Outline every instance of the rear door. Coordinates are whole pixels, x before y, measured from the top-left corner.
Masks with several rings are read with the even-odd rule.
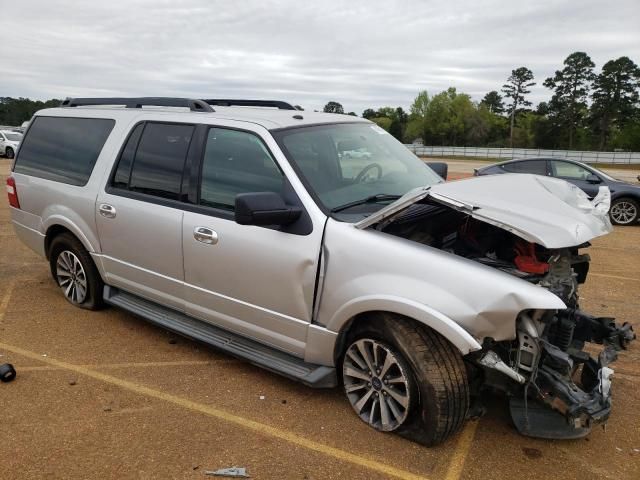
[[[96,217],[102,252],[102,259],[107,283],[179,310],[184,310],[184,278],[182,254],[182,242],[183,200],[187,194],[183,192],[183,174],[195,127],[188,124],[152,122],[143,122],[134,127],[121,153],[120,157],[104,191],[99,194],[96,205]]]
[[[593,173],[580,165],[570,162],[559,160],[551,160],[550,162],[553,176],[564,180],[574,184],[584,191],[591,198],[595,197],[598,193],[600,185],[588,182],[587,179]]]
[[[235,196],[240,193],[267,191],[280,193],[290,203],[302,206],[298,197],[278,165],[265,140],[254,131],[215,127],[207,130],[195,209],[184,213],[183,234],[186,312],[196,317],[297,355],[303,356],[308,327],[311,321],[315,286],[323,228],[314,228],[306,211],[296,224],[286,228],[239,225],[234,220]]]

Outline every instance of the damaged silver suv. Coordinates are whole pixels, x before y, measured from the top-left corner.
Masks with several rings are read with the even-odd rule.
[[[586,435],[594,424],[606,422],[611,410],[610,364],[635,336],[628,324],[619,326],[611,318],[597,318],[579,309],[578,287],[588,276],[588,241],[612,230],[607,215],[611,196],[605,186],[592,202],[577,188],[561,180],[524,174],[474,178],[447,184],[394,138],[371,122],[353,117],[299,111],[282,101],[155,98],[68,99],[59,107],[38,112],[30,124],[6,184],[15,232],[26,244],[49,261],[53,277],[68,302],[92,310],[108,304],[128,310],[156,324],[313,387],[341,386],[356,415],[377,430],[396,433],[429,446],[442,442],[477,412],[482,389],[498,389],[508,394],[513,422],[522,434],[551,438],[574,438]],[[589,342],[603,345],[598,358],[592,358],[583,348]]]

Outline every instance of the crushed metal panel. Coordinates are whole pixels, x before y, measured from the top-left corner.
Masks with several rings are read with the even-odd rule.
[[[355,228],[364,229],[384,220],[389,221],[411,205],[429,197],[438,203],[468,214],[477,219],[508,231],[528,241],[537,243],[548,248],[560,248],[579,245],[597,237],[612,232],[612,227],[606,211],[608,192],[602,190],[593,202],[580,189],[563,180],[527,174],[506,174],[493,176],[486,176],[414,189],[393,203],[355,224]]]

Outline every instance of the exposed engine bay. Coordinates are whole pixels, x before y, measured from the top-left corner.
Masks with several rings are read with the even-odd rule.
[[[567,308],[563,310],[531,310],[521,312],[516,321],[516,338],[510,341],[496,341],[486,337],[482,350],[465,357],[475,394],[479,399],[481,391],[488,388],[509,394],[512,419],[521,434],[545,438],[578,438],[587,435],[594,424],[607,422],[611,407],[610,383],[613,371],[609,366],[617,357],[617,352],[626,348],[635,335],[630,324],[617,325],[613,318],[591,316],[580,309],[578,289],[588,276],[590,256],[582,252],[590,243],[559,249],[549,249],[523,239],[511,231],[473,218],[465,212],[426,199],[411,206],[398,215],[377,224],[375,228],[389,234],[420,243],[480,263],[544,288],[563,300]],[[595,344],[601,347],[587,347],[597,358],[585,351],[586,344]]]

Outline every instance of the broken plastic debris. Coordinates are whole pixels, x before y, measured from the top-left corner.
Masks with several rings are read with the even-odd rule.
[[[265,398],[265,396],[264,395],[260,395],[259,398],[260,400],[264,400]]]
[[[251,478],[246,472],[246,467],[232,467],[230,468],[224,468],[214,471],[205,471],[205,475],[213,476],[230,477],[234,477]]]

